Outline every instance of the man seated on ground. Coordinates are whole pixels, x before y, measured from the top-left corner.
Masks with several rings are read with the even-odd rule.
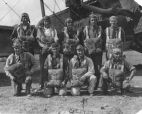
[[[51,49],[51,54],[48,55],[46,60],[47,60],[46,62],[47,66],[46,64],[48,71],[48,80],[49,81],[45,82],[45,87],[44,85],[45,89],[44,89],[45,91],[43,92],[47,92],[44,94],[48,96],[46,97],[50,97],[55,92],[59,93],[61,96],[62,94],[60,94],[60,89],[61,90],[64,90],[62,89],[63,85],[62,85],[64,77],[63,74],[63,55],[59,53],[59,49],[60,49],[58,44],[57,43],[53,43]]]
[[[89,83],[88,90],[90,95],[92,96],[94,91],[95,86],[97,81],[95,74],[94,76],[95,71],[94,70],[94,66],[92,61],[89,57],[85,56],[84,51],[84,47],[82,45],[78,45],[76,49],[77,51],[77,55],[73,55],[75,56],[71,59],[70,64],[70,70],[69,68],[70,72],[69,70],[70,75],[71,83],[72,88],[70,89],[73,91],[71,91],[73,95],[80,95],[80,90],[81,86],[84,86],[86,81],[88,85]]]
[[[104,94],[107,94],[108,92],[108,84],[112,84],[110,85],[115,88],[119,88],[121,90],[125,90],[130,89],[127,87],[130,87],[129,83],[133,78],[136,71],[135,67],[131,65],[131,64],[127,62],[123,56],[120,48],[114,48],[112,51],[112,55],[109,60],[105,62],[104,66],[101,68],[102,82],[102,90]],[[130,76],[128,77],[126,77],[127,73],[130,73]]]
[[[14,96],[18,96],[21,95],[22,85],[22,83],[26,82],[26,94],[29,95],[30,95],[30,90],[32,82],[32,76],[34,72],[37,68],[37,63],[34,57],[31,53],[27,52],[25,52],[23,51],[21,42],[17,39],[15,40],[14,41],[13,45],[14,51],[15,52],[11,54],[7,59],[6,64],[4,69],[6,73],[6,75],[10,77],[12,85],[14,92]]]

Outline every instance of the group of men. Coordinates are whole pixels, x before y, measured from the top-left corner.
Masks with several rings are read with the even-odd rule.
[[[83,86],[87,86],[89,94],[92,96],[94,95],[94,90],[98,88],[99,84],[104,94],[107,94],[109,86],[113,86],[114,88],[118,88],[123,89],[124,85],[124,82],[130,82],[132,79],[136,70],[134,66],[130,65],[125,59],[123,55],[124,34],[124,30],[120,27],[117,26],[117,16],[111,16],[109,20],[110,22],[110,27],[107,27],[105,31],[106,37],[105,42],[102,36],[103,31],[102,27],[98,25],[97,18],[96,14],[89,14],[89,23],[84,28],[81,32],[76,29],[73,24],[73,20],[71,18],[67,18],[65,22],[65,26],[62,32],[61,38],[59,38],[56,29],[52,25],[50,17],[46,16],[42,18],[39,22],[36,27],[30,25],[30,19],[28,13],[23,13],[21,18],[21,22],[14,30],[11,39],[13,43],[14,52],[8,57],[6,63],[5,68],[6,75],[10,77],[14,91],[14,95],[17,96],[21,95],[22,83],[26,82],[26,91],[27,95],[30,95],[30,90],[32,82],[33,74],[37,70],[38,66],[37,62],[34,57],[34,53],[35,47],[39,46],[40,48],[40,90],[44,89],[44,92],[48,97],[52,95],[56,92],[60,95],[66,95],[67,89],[66,90],[68,83],[70,86],[72,95],[80,95],[80,90]],[[106,62],[102,66],[102,59],[103,51],[107,52],[106,53]],[[129,77],[126,77],[126,72],[131,74]],[[102,48],[105,47],[105,49]]]

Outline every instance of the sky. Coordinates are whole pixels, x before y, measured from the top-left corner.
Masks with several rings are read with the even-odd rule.
[[[142,6],[142,0],[133,0],[135,1],[140,5]]]
[[[31,22],[31,24],[37,24],[37,23],[42,17],[41,13],[40,0],[0,0],[0,25],[3,25],[12,26],[16,24],[19,24],[20,20],[20,17],[23,12],[27,12],[29,14]],[[62,10],[66,8],[65,5],[65,0],[56,0],[57,4],[58,2],[58,7],[55,3],[55,0],[44,0],[45,3],[49,6],[52,11],[57,12]],[[52,14],[45,6],[45,9],[46,15],[50,15]],[[141,5],[142,5],[142,0],[134,0]],[[14,10],[13,12],[11,9],[11,8]],[[83,0],[85,1],[87,0]]]
[[[27,12],[29,15],[31,22],[31,24],[37,24],[37,23],[42,17],[40,4],[40,0],[0,0],[0,25],[3,25],[12,26],[16,24],[19,24],[20,20],[20,17],[23,12]],[[56,0],[57,4],[58,2],[58,7],[55,3],[55,0],[44,0],[45,3],[49,6],[52,11],[57,12],[66,8],[65,6],[65,2],[64,1],[66,0]],[[50,15],[52,14],[45,6],[45,9],[46,15]]]

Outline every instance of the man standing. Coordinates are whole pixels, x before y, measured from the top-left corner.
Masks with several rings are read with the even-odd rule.
[[[116,24],[118,24],[118,20],[116,16],[111,16],[109,19],[110,23],[110,27],[107,27],[106,30],[106,50],[107,54],[106,57],[108,60],[111,55],[112,49],[116,47],[120,48],[122,51],[123,53],[123,44],[125,40],[125,34],[123,29]]]
[[[19,39],[22,43],[22,47],[25,52],[29,52],[33,54],[34,54],[34,50],[35,46],[34,48],[36,42],[35,41],[36,35],[36,31],[35,26],[31,26],[30,23],[30,19],[28,13],[22,13],[21,20],[20,26],[19,24],[17,28],[16,26],[14,29],[11,38],[13,42],[15,39]]]
[[[86,80],[88,82],[86,83],[90,83],[89,84],[88,90],[90,95],[92,96],[93,94],[96,83],[97,79],[96,81],[96,76],[94,75],[95,71],[94,70],[94,66],[92,61],[88,56],[87,58],[84,54],[84,49],[82,45],[78,45],[76,49],[77,51],[77,55],[76,55],[71,59],[70,64],[70,77],[72,84],[72,86],[74,89],[72,92],[73,95],[80,95],[78,94],[79,90],[80,89],[76,89],[79,88],[84,85],[85,85]]]
[[[78,34],[79,36],[79,31],[76,30],[73,24],[73,20],[71,18],[67,18],[65,21],[65,25],[66,25],[63,29],[63,44],[66,43],[70,45],[71,47],[72,55],[70,56],[73,56],[75,52],[75,49],[78,42],[79,44]]]
[[[61,47],[63,52],[63,64],[64,76],[68,77],[69,71],[69,62],[72,57],[73,57],[76,52],[76,46],[79,41],[78,36],[78,32],[75,28],[73,24],[73,21],[70,17],[66,19],[65,22],[65,27],[63,29],[63,39]]]
[[[92,14],[89,15],[89,25],[85,27],[84,32],[85,39],[84,43],[85,47],[87,47],[88,52],[88,56],[93,60],[94,66],[95,74],[97,77],[97,84],[96,88],[98,86],[100,77],[100,70],[102,63],[102,52],[103,54],[102,45],[102,30],[101,26],[98,26],[97,21],[98,23],[97,16],[98,15],[96,15],[92,13]],[[94,46],[94,47],[92,46],[93,44]]]
[[[48,54],[51,53],[51,47],[52,43],[56,43],[58,42],[58,38],[56,29],[52,27],[50,17],[46,16],[42,18],[37,25],[37,40],[40,47],[41,48],[40,53],[40,73],[41,79],[40,84],[40,88],[43,89],[44,83],[45,80],[46,82],[47,78],[47,77],[44,72],[44,64]]]
[[[37,69],[37,63],[34,57],[31,53],[27,52],[25,52],[23,51],[21,42],[17,39],[16,40],[15,39],[13,44],[14,52],[14,53],[10,55],[7,59],[6,64],[4,69],[6,73],[6,75],[10,77],[11,81],[14,91],[14,96],[18,96],[21,95],[22,85],[22,83],[26,82],[26,94],[28,95],[30,94],[30,90],[32,82],[32,77],[31,77],[36,69]]]
[[[131,64],[126,61],[122,55],[122,53],[121,49],[117,48],[114,48],[112,51],[112,55],[110,59],[107,61],[106,62],[102,68],[101,67],[102,81],[102,89],[104,94],[107,94],[108,86],[110,83],[113,87],[117,87],[121,89],[124,89],[128,87],[128,84],[133,78],[136,71],[135,67],[131,65]],[[130,76],[128,77],[126,77],[127,73],[130,73]],[[126,84],[127,86],[125,86]]]
[[[63,30],[64,36],[64,42],[67,42],[67,40],[71,39],[78,40],[76,41],[80,40],[78,38],[78,32],[80,32],[76,30],[73,24],[73,20],[71,18],[67,18],[65,21],[65,25],[66,25]]]

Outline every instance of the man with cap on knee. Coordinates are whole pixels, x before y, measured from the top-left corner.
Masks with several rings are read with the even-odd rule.
[[[94,76],[95,71],[94,70],[94,66],[92,61],[89,57],[85,56],[84,51],[84,47],[82,45],[78,45],[76,49],[77,53],[77,55],[73,55],[75,56],[71,59],[70,64],[70,76],[72,88],[74,88],[72,92],[73,95],[79,95],[78,92],[80,89],[77,88],[79,88],[84,85],[85,85],[85,82],[87,82],[89,86],[88,87],[89,94],[92,96],[94,92],[94,90],[97,80],[95,74]]]
[[[123,87],[127,84],[125,83],[129,83],[133,78],[136,71],[135,67],[131,65],[131,64],[126,61],[122,54],[122,52],[120,48],[115,48],[112,50],[112,54],[108,61],[106,61],[104,65],[101,69],[102,89],[103,93],[106,94],[108,93],[108,84],[110,84],[114,87],[122,88],[124,89],[128,87]],[[130,74],[127,78],[126,75],[128,73]]]
[[[22,83],[26,82],[26,94],[29,95],[30,95],[30,90],[32,82],[32,76],[34,72],[37,68],[37,63],[34,57],[31,53],[27,52],[25,52],[23,51],[21,42],[17,39],[13,42],[14,53],[11,54],[7,59],[6,64],[4,68],[5,71],[7,76],[10,77],[12,86],[14,91],[14,96],[20,96],[21,94],[22,87]]]

